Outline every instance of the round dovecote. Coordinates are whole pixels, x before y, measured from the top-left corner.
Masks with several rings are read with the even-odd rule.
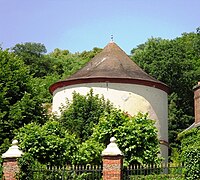
[[[156,120],[156,126],[158,130],[158,134],[161,144],[161,155],[167,159],[168,153],[168,100],[167,98],[169,89],[167,85],[153,78],[136,65],[116,43],[110,42],[102,51],[93,58],[81,69],[65,80],[56,82],[49,87],[50,91],[53,95],[53,104],[52,111],[55,113],[60,114],[60,107],[66,104],[66,98],[70,101],[72,100],[72,95],[74,91],[83,95],[86,95],[92,87],[94,94],[98,94],[103,95],[105,99],[109,99],[115,107],[119,108],[131,115],[135,115],[139,112],[148,113],[150,118]]]

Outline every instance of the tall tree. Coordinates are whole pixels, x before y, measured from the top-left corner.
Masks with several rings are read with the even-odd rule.
[[[99,119],[104,111],[109,112],[112,107],[112,106],[109,101],[105,101],[103,97],[101,98],[100,99],[98,95],[94,95],[92,90],[90,90],[90,92],[85,96],[82,95],[78,93],[74,92],[73,96],[73,100],[72,103],[68,102],[66,106],[62,108],[61,118],[60,116],[59,120],[67,129],[70,133],[74,133],[82,142],[86,140],[91,136],[93,129],[94,125],[98,124],[99,120]]]
[[[29,66],[30,68],[30,73],[33,74],[34,77],[41,77],[45,76],[50,73],[53,73],[53,64],[51,60],[51,59],[46,58],[46,56],[44,55],[47,51],[45,46],[43,44],[39,43],[35,43],[27,42],[28,43],[20,44],[16,44],[11,50],[23,60],[25,64]]]
[[[56,48],[53,52],[49,54],[49,57],[53,59],[55,63],[56,61],[57,63],[57,70],[63,73],[62,75],[62,79],[64,79],[66,78],[77,71],[78,70],[83,67],[85,63],[86,63],[98,53],[103,49],[101,49],[96,47],[92,49],[94,50],[89,51],[85,51],[81,52],[82,53],[77,52],[73,54],[71,53],[67,50],[63,50]]]
[[[196,33],[185,33],[180,37],[176,38],[172,40],[167,40],[159,38],[152,38],[143,44],[132,50],[132,59],[142,68],[148,73],[157,79],[165,83],[170,87],[171,91],[169,95],[169,137],[170,143],[176,143],[177,134],[192,124],[194,120],[193,109],[193,93],[192,88],[197,82],[200,78],[200,56],[198,46],[199,48],[200,37],[198,32]]]
[[[44,122],[44,111],[41,105],[41,102],[33,92],[29,82],[30,82],[31,77],[29,74],[29,69],[20,58],[13,53],[8,52],[8,50],[0,50],[0,89],[1,87],[0,96],[0,144],[2,144],[6,138],[12,139],[14,135],[13,131],[32,121],[36,121],[40,123]]]

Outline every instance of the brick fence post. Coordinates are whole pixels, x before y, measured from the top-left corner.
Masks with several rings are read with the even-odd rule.
[[[102,153],[103,161],[103,180],[122,180],[122,171],[123,159],[123,155],[122,153],[115,142],[116,142],[116,140],[113,136],[110,140],[110,144],[107,147]]]
[[[194,105],[195,119],[195,124],[194,122],[195,126],[198,125],[196,126],[200,125],[200,82],[197,83],[199,84],[193,87],[194,93]]]
[[[19,150],[18,143],[17,139],[12,141],[12,146],[2,155],[3,163],[3,179],[6,180],[16,180],[16,173],[20,172],[19,171],[18,162],[17,164],[17,159],[23,154],[21,150]]]

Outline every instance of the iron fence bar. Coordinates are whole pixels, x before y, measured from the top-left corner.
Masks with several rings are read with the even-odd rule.
[[[177,177],[184,177],[183,172],[183,168],[184,168],[183,164],[178,164],[174,165],[168,164],[163,164],[157,165],[149,164],[144,166],[138,165],[130,165],[127,167],[123,168],[123,174],[122,172],[123,178],[123,180],[127,180],[131,178],[131,179],[144,178],[147,176],[157,175],[162,178],[163,177],[165,176],[170,178]]]

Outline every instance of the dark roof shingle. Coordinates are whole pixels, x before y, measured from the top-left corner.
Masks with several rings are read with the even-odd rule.
[[[127,54],[115,43],[114,42],[110,42],[104,49],[87,63],[83,68],[79,70],[64,81],[60,81],[54,84],[50,87],[50,92],[52,93],[56,88],[65,86],[73,84],[88,83],[92,81],[93,82],[111,82],[139,84],[144,84],[144,85],[156,87],[166,91],[167,93],[168,89],[168,86],[163,83],[157,80],[149,75],[145,72],[131,60]]]
[[[125,78],[142,79],[154,81],[158,81],[146,73],[131,60],[126,54],[116,43],[112,42],[110,42],[103,50],[103,51],[98,54],[81,69],[74,74],[69,77],[68,79],[87,78],[99,77],[118,78]]]

